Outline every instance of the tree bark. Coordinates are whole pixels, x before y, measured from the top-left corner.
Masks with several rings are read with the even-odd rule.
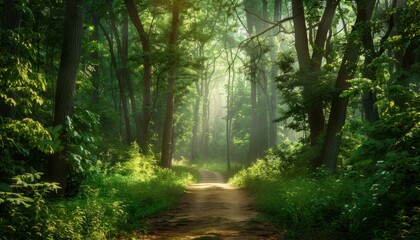
[[[259,123],[262,119],[259,115],[263,111],[259,112],[258,105],[258,91],[259,79],[257,79],[261,76],[259,73],[258,65],[259,56],[258,47],[254,42],[250,42],[247,50],[250,58],[249,62],[249,66],[251,87],[250,102],[251,100],[251,116],[250,131],[249,148],[249,152],[248,165],[259,157],[261,156],[261,152],[262,146],[260,141],[261,139],[262,133],[259,132],[263,129],[259,125]],[[250,36],[256,32],[262,32],[262,25],[252,13],[255,13],[255,7],[252,2],[248,1],[244,1],[246,11],[247,27],[248,35]],[[267,133],[266,131],[263,132]]]
[[[351,38],[347,44],[343,59],[339,70],[335,86],[338,92],[334,97],[332,101],[332,105],[325,138],[322,150],[322,156],[323,162],[328,169],[333,173],[337,170],[337,162],[341,141],[341,131],[345,121],[348,102],[349,98],[340,96],[341,93],[349,88],[350,84],[347,80],[351,79],[356,71],[357,63],[360,53],[361,43],[360,38],[357,39],[359,33],[364,30],[368,31],[371,29],[366,29],[365,24],[371,17],[375,3],[375,1],[369,0],[357,0],[357,16],[355,24],[349,37]]]
[[[74,100],[77,72],[77,70],[80,58],[80,53],[82,41],[83,25],[83,0],[66,0],[66,10],[64,22],[64,36],[57,82],[54,113],[53,124],[54,126],[61,125],[65,125],[67,118],[72,116],[72,112],[74,105]],[[60,184],[61,190],[60,192],[65,193],[67,186],[68,164],[66,161],[66,150],[64,149],[63,151],[57,152],[49,159],[47,173],[49,180]],[[60,137],[62,143],[66,148],[67,138],[65,131],[62,131]]]
[[[142,138],[144,138],[144,134],[142,134],[142,130],[141,117],[137,106],[130,70],[128,66],[128,17],[126,13],[123,13],[122,32],[122,41],[120,53],[122,69],[122,76],[125,81],[127,85],[132,112],[134,116],[134,120],[136,128],[136,133],[137,143],[141,146],[145,145],[145,148],[142,148],[145,154],[147,150],[146,142],[141,141]]]
[[[124,0],[129,16],[135,27],[139,36],[140,41],[142,46],[143,54],[143,113],[142,125],[141,127],[142,131],[142,135],[139,140],[139,144],[144,154],[147,154],[150,135],[149,131],[150,127],[152,102],[151,91],[152,62],[151,57],[151,49],[150,42],[140,17],[139,16],[134,3],[133,0]]]
[[[370,66],[376,56],[374,48],[374,44],[372,36],[370,31],[362,31],[364,32],[362,36],[362,42],[365,52],[364,68],[362,73],[363,77],[369,79],[373,81],[375,78],[377,67],[373,66]],[[379,121],[379,112],[377,107],[375,104],[377,100],[376,93],[371,90],[365,90],[362,95],[362,108],[363,106],[365,120],[372,124]]]
[[[126,94],[126,89],[127,89],[125,80],[122,73],[122,69],[120,68],[118,64],[117,57],[116,57],[113,45],[113,41],[111,37],[107,32],[103,25],[99,23],[99,25],[101,28],[108,43],[111,60],[111,66],[115,71],[119,88],[120,102],[122,106],[123,113],[122,114],[125,122],[126,136],[126,144],[130,144],[133,138],[132,139],[131,130],[131,124],[129,116],[128,106]]]
[[[263,157],[265,153],[269,146],[269,126],[268,122],[270,110],[269,107],[270,103],[270,99],[268,91],[268,82],[265,65],[262,60],[265,59],[265,55],[260,49],[260,59],[258,66],[258,84],[257,88],[258,112],[258,156]],[[268,14],[268,0],[262,0],[262,15],[264,19],[269,19]],[[261,21],[257,26],[257,32],[260,33],[268,28],[267,23]]]
[[[324,51],[326,43],[328,32],[331,27],[332,23],[338,3],[336,0],[328,0],[322,17],[317,30],[315,38],[312,56],[309,68],[309,77],[308,81],[311,81],[307,87],[309,91],[315,91],[315,96],[310,93],[307,94],[307,98],[306,100],[309,105],[308,118],[310,129],[310,138],[311,146],[315,147],[320,144],[320,139],[325,130],[325,120],[322,97],[318,93],[317,86],[319,86],[319,75],[321,68],[322,61],[325,51]],[[312,160],[312,166],[314,170],[322,165],[321,154],[317,153]]]
[[[199,114],[201,98],[201,94],[200,93],[201,91],[198,80],[195,83],[196,90],[197,92],[197,96],[195,97],[193,121],[192,135],[191,146],[191,161],[193,162],[197,160],[197,156],[198,136],[198,130],[199,118]]]
[[[322,17],[315,36],[312,58],[310,57],[306,27],[306,22],[304,14],[304,7],[301,0],[292,0],[292,8],[294,17],[295,33],[295,45],[297,53],[301,76],[303,79],[303,95],[305,104],[307,109],[308,121],[310,132],[310,143],[312,147],[318,146],[321,135],[324,133],[325,125],[325,119],[323,109],[323,102],[318,92],[319,84],[319,74],[324,53],[325,45],[328,31],[332,23],[337,5],[337,2],[333,0],[328,0]],[[312,165],[314,169],[321,165],[322,161],[320,154],[316,154],[312,160]]]
[[[179,8],[179,0],[173,0],[172,10],[172,14],[171,29],[168,46],[168,55],[174,54],[176,56],[170,56],[168,59],[168,84],[166,104],[166,109],[162,144],[161,167],[166,168],[171,168],[172,164],[172,140],[173,126],[174,108],[175,92],[175,88],[177,69],[177,62],[176,51],[178,34],[179,22],[180,9]]]
[[[202,90],[203,96],[202,94],[203,99],[202,108],[202,126],[201,147],[201,151],[204,158],[205,159],[207,159],[208,155],[208,148],[210,132],[209,131],[209,105],[210,81],[208,74],[206,73],[202,82]]]
[[[277,136],[278,122],[274,120],[278,118],[277,114],[278,110],[277,104],[278,106],[278,91],[276,85],[276,78],[278,73],[277,69],[278,69],[275,63],[277,61],[276,54],[278,50],[277,46],[274,41],[275,37],[271,37],[269,40],[271,49],[269,54],[271,62],[270,78],[270,93],[269,116],[269,147],[275,146],[277,143]],[[275,0],[274,5],[274,14],[273,18],[274,22],[280,21],[281,17],[281,12],[282,0]],[[272,31],[275,33],[275,30]]]

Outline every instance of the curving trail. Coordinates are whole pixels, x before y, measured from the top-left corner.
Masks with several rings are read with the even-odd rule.
[[[175,208],[148,219],[148,234],[141,236],[141,239],[215,239],[282,239],[279,235],[275,233],[274,228],[270,224],[256,220],[257,212],[252,209],[253,199],[248,193],[231,185],[226,183],[223,177],[220,173],[204,170],[200,170],[201,178],[200,183],[189,186],[178,204]]]

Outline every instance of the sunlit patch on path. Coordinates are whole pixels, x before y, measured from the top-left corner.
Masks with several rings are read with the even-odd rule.
[[[200,169],[201,179],[200,183],[194,184],[187,188],[177,207],[149,219],[148,222],[148,234],[139,237],[142,239],[282,239],[275,234],[273,228],[270,224],[257,220],[257,213],[252,207],[253,199],[248,193],[230,184],[226,183],[222,175],[218,173]]]

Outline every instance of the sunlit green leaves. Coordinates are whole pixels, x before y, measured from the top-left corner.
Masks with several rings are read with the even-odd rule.
[[[37,149],[43,152],[48,153],[53,153],[55,149],[56,145],[54,144],[53,139],[48,131],[43,127],[41,123],[30,118],[25,118],[22,120],[14,120],[4,121],[0,126],[0,146],[7,149],[16,148],[24,155],[29,154],[28,149]],[[27,142],[27,148],[23,142]]]
[[[13,57],[7,58],[8,55],[0,57],[0,61],[5,67],[0,69],[1,82],[0,83],[2,87],[0,93],[0,101],[12,106],[18,107],[28,114],[31,113],[33,104],[39,105],[43,105],[43,99],[40,94],[46,90],[46,81],[43,74],[33,71],[33,67],[31,63],[23,58]],[[19,98],[15,99],[10,97],[9,93],[18,94]]]

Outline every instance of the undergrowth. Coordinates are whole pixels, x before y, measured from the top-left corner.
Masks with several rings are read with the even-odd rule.
[[[174,167],[175,170],[162,169],[158,167],[154,159],[140,156],[137,147],[132,147],[128,152],[128,158],[126,162],[104,167],[106,163],[99,163],[98,168],[93,171],[83,183],[77,196],[70,199],[53,200],[48,198],[49,194],[57,189],[57,184],[42,182],[41,173],[30,173],[14,177],[15,182],[10,189],[0,190],[0,239],[111,239],[126,235],[134,229],[146,231],[143,221],[144,218],[173,205],[183,191],[184,187],[194,181],[194,177],[189,173],[193,171],[186,167]]]
[[[284,234],[285,239],[418,239],[420,235],[420,183],[418,178],[420,171],[418,166],[420,161],[419,156],[409,155],[405,152],[392,152],[384,155],[384,161],[377,161],[369,168],[363,168],[374,172],[367,172],[357,168],[341,170],[337,175],[331,175],[326,169],[319,169],[314,172],[310,171],[301,159],[306,154],[305,150],[297,145],[293,146],[288,143],[284,143],[273,150],[263,159],[259,159],[249,168],[239,171],[229,182],[248,189],[256,198],[256,206],[264,215],[277,224]],[[375,157],[381,157],[376,153]]]
[[[179,162],[183,165],[189,166],[190,168],[197,169],[204,169],[220,173],[227,179],[234,175],[242,169],[244,168],[244,165],[241,163],[232,162],[231,165],[230,174],[227,173],[227,165],[226,161],[222,161],[218,159],[214,159],[202,160],[191,162],[187,160],[184,159]]]

